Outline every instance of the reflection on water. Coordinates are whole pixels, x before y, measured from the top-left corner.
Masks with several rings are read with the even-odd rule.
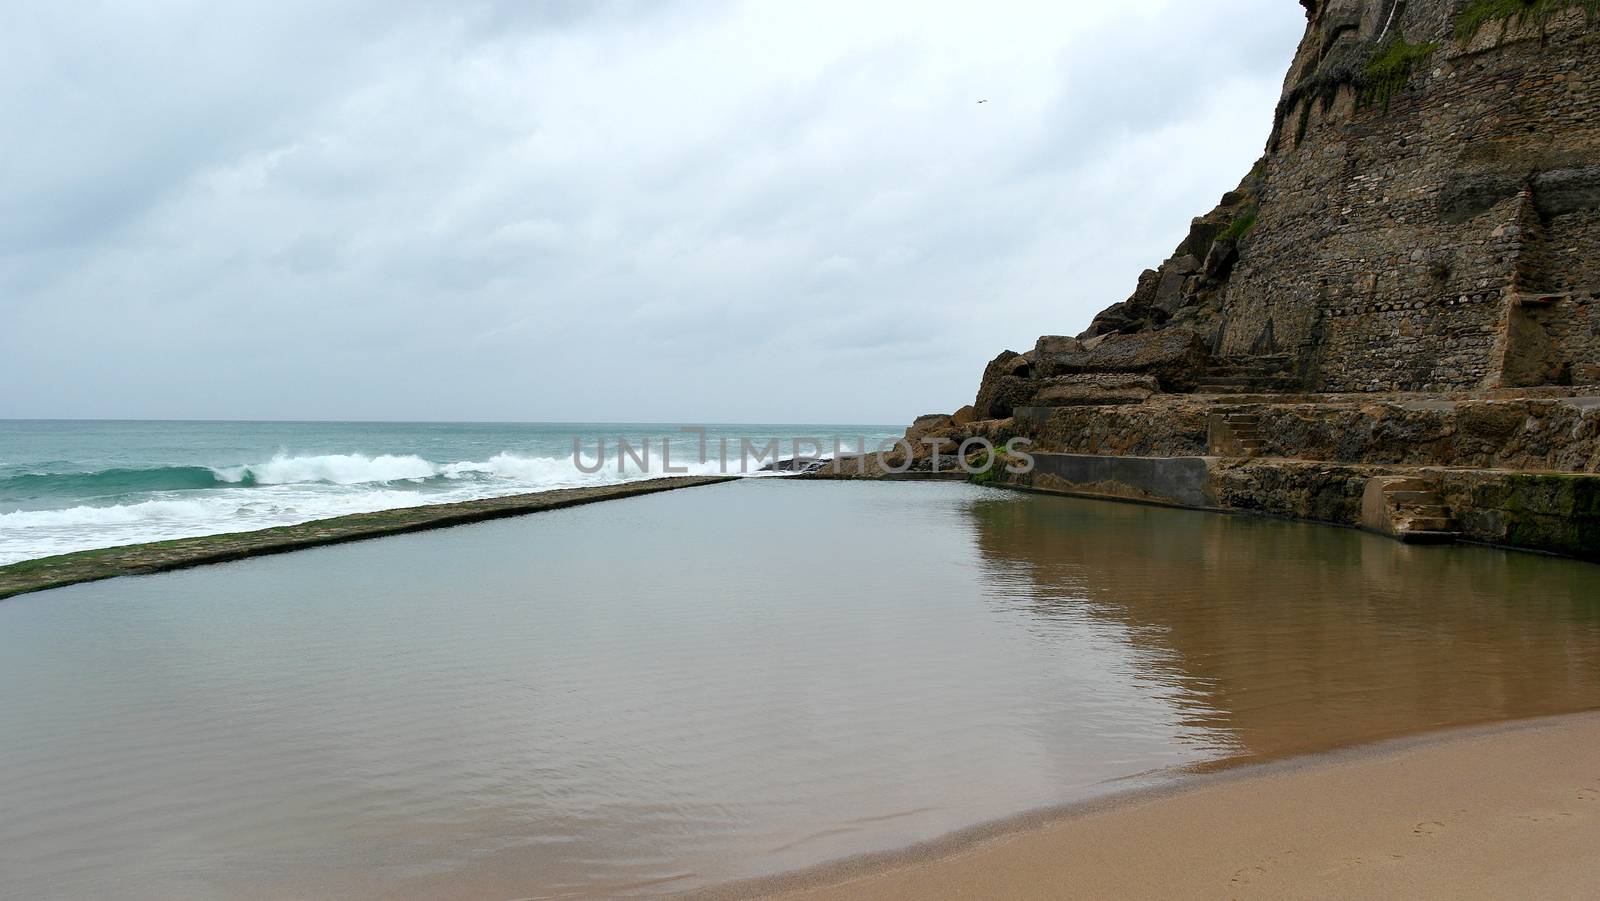
[[[1279,755],[1445,727],[1600,707],[1600,569],[1593,565],[1479,548],[1411,547],[1351,530],[1052,498],[1037,503],[981,502],[972,507],[986,572],[1013,602],[1033,615],[1043,640],[1056,628],[1072,629],[1085,615],[1127,627],[1146,663],[1182,687],[1187,722],[1228,733],[1249,755]]]
[[[1416,549],[1347,531],[939,485],[825,485],[770,481],[727,485],[180,573],[69,588],[0,603],[0,895],[147,897],[508,897],[671,892],[911,843],[968,825],[1113,789],[1129,776],[1245,755],[1275,755],[1464,722],[1600,707],[1600,567],[1478,549]]]

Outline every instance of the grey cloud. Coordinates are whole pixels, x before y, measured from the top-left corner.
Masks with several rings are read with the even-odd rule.
[[[1117,11],[1044,4],[978,11],[964,4],[588,3],[405,3],[214,5],[170,3],[131,12],[11,5],[0,16],[0,112],[18,133],[0,151],[0,416],[889,421],[968,401],[983,361],[1042,332],[1072,331],[1130,290],[1138,270],[1161,259],[1193,216],[1234,183],[1261,147],[1280,75],[1304,20],[1286,0],[1248,0],[1225,18],[1191,4],[1152,0]]]

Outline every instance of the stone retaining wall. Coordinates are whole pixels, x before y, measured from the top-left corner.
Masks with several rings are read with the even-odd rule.
[[[1143,404],[1102,407],[1023,407],[1016,410],[1014,431],[1032,438],[1042,451],[1113,456],[1227,456],[1234,452],[1208,444],[1208,418],[1236,412],[1256,416],[1263,445],[1256,455],[1355,464],[1389,464],[1517,469],[1566,472],[1600,472],[1600,398],[1476,400],[1470,401],[1393,400],[1378,402],[1227,404],[1171,395],[1155,397]]]
[[[1258,417],[1264,446],[1260,455],[1338,462],[1519,469],[1571,472],[1600,472],[1600,403],[1525,399],[1432,404],[1388,402],[1356,406],[1308,405],[1261,405],[1244,408]]]
[[[1310,362],[1308,385],[1326,391],[1436,390],[1502,384],[1508,321],[1518,292],[1593,292],[1600,283],[1600,71],[1596,33],[1578,5],[1547,20],[1535,16],[1488,25],[1464,39],[1458,32],[1459,1],[1427,0],[1401,5],[1391,20],[1389,3],[1348,1],[1317,6],[1286,86],[1282,121],[1265,163],[1257,221],[1222,298],[1225,324],[1219,347],[1225,357],[1283,351]],[[1392,94],[1377,102],[1340,68],[1386,40],[1404,40],[1425,55]],[[1551,371],[1520,383],[1596,382],[1589,343],[1555,339],[1549,348]],[[1567,304],[1547,310],[1553,331],[1587,330],[1586,310]]]
[[[1031,473],[1011,477],[1011,485],[1039,490],[1114,498],[1183,507],[1208,508],[1213,506],[1208,491],[1210,465],[1206,459],[1198,457],[1143,458],[1061,454],[1041,454],[1035,456],[1035,468]]]
[[[1506,471],[1333,464],[1284,460],[1227,460],[1216,458],[1110,458],[1064,454],[1036,454],[1036,471],[1030,475],[1005,477],[1006,486],[1068,495],[1275,516],[1352,527],[1363,526],[1363,499],[1373,479],[1407,477],[1424,481],[1448,507],[1464,540],[1600,561],[1600,475],[1523,473]]]

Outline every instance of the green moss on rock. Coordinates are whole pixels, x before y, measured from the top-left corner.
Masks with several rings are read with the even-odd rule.
[[[1461,41],[1471,40],[1484,25],[1499,24],[1503,29],[1508,26],[1521,26],[1530,22],[1539,24],[1541,28],[1558,14],[1577,7],[1585,10],[1592,22],[1600,13],[1600,0],[1472,0],[1458,15],[1456,21],[1456,36]]]
[[[1298,147],[1308,131],[1314,103],[1326,115],[1343,89],[1355,90],[1357,110],[1377,106],[1386,112],[1393,97],[1409,83],[1417,68],[1427,61],[1438,48],[1438,43],[1410,43],[1398,34],[1379,45],[1365,44],[1345,51],[1336,58],[1325,61],[1318,70],[1289,89],[1277,107],[1269,149],[1276,149],[1280,143],[1282,130],[1289,114],[1298,109],[1294,143]]]
[[[1399,35],[1384,44],[1365,67],[1357,104],[1358,109],[1378,105],[1386,112],[1394,95],[1409,83],[1416,69],[1427,61],[1439,47],[1433,42],[1412,44]]]
[[[1550,551],[1587,559],[1600,559],[1600,479],[1591,475],[1529,474],[1509,474],[1490,488],[1478,503],[1495,511],[1503,525],[1505,543],[1514,546]]]
[[[1258,215],[1256,208],[1252,207],[1243,211],[1235,218],[1229,224],[1218,236],[1218,240],[1240,240],[1249,234],[1255,227]]]

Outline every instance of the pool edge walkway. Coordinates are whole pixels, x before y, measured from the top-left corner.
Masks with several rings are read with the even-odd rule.
[[[360,513],[253,531],[218,534],[72,552],[0,566],[0,600],[27,593],[122,576],[162,572],[330,545],[456,526],[736,480],[739,476],[679,476],[592,487],[559,489],[501,497]]]

